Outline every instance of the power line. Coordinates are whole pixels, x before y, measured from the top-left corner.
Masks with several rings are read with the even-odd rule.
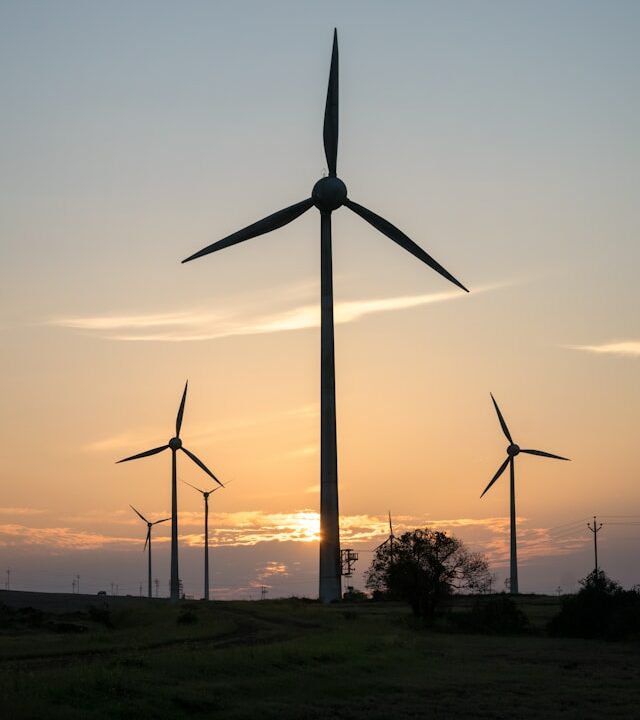
[[[548,531],[552,531],[556,530],[572,525],[581,523],[589,519],[588,517],[582,517],[573,521],[564,523],[554,527],[548,528]]]

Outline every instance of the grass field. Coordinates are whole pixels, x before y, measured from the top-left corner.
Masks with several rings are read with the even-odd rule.
[[[108,607],[87,614],[88,601],[98,606],[98,599],[73,595],[69,605],[45,603],[41,616],[21,609],[5,613],[0,631],[0,717],[5,718],[72,719],[155,718],[294,719],[515,718],[625,718],[640,718],[640,644],[551,639],[541,635],[511,637],[454,634],[430,631],[417,626],[402,605],[371,604],[326,606],[299,600],[172,604],[135,598],[109,598]],[[521,606],[539,628],[558,610],[558,598],[521,597]]]

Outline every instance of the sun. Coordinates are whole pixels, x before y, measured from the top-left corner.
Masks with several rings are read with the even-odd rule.
[[[320,518],[319,513],[310,511],[299,511],[290,515],[287,524],[287,528],[290,540],[301,542],[319,542],[320,538]]]

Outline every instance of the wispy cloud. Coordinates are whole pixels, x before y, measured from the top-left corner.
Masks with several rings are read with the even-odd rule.
[[[217,319],[216,315],[192,310],[180,312],[136,315],[122,315],[78,317],[66,317],[49,320],[49,324],[59,326],[84,330],[146,329],[159,327],[188,326],[213,322]]]
[[[640,340],[630,340],[626,341],[613,342],[597,345],[578,345],[566,346],[570,349],[578,350],[600,354],[610,354],[629,357],[640,357]]]
[[[221,548],[248,547],[264,543],[318,543],[320,536],[320,520],[317,511],[305,509],[282,513],[269,513],[257,510],[210,514],[210,544]],[[138,519],[128,517],[125,510],[91,518],[92,525],[98,520],[109,520],[118,525],[127,525],[126,536],[70,527],[30,527],[19,523],[0,524],[0,547],[23,547],[53,554],[74,550],[79,551],[97,550],[105,548],[138,549],[144,536],[133,529]],[[424,516],[400,515],[392,517],[396,537],[406,531],[425,526],[450,532],[462,538],[471,548],[485,552],[493,566],[505,566],[509,560],[509,519],[505,517],[435,519]],[[527,518],[518,518],[519,550],[521,559],[567,554],[583,547],[588,540],[580,529],[559,539],[549,528],[528,527]],[[388,537],[388,519],[386,515],[341,515],[340,524],[341,543],[358,549],[370,551]],[[180,542],[188,547],[203,547],[203,512],[180,512],[179,516],[181,529]],[[280,562],[272,561],[259,570],[258,578],[282,576],[292,572]],[[169,541],[168,524],[163,532],[159,530],[153,541],[165,544]],[[151,516],[168,517],[167,510],[156,510]]]
[[[278,561],[268,561],[258,574],[258,580],[264,580],[275,576],[280,577],[286,577],[290,575],[287,565]]]
[[[107,546],[126,545],[139,542],[137,538],[115,537],[99,533],[62,527],[34,528],[19,524],[0,524],[0,547],[26,547],[35,546],[53,552],[67,550],[78,550],[82,551],[99,549]]]
[[[0,507],[0,515],[6,515],[14,517],[20,516],[37,515],[43,514],[47,512],[47,510],[43,509],[27,507]]]
[[[172,313],[126,315],[122,314],[81,317],[63,317],[49,320],[48,324],[60,327],[96,332],[103,338],[120,341],[173,342],[187,342],[211,340],[235,336],[245,336],[311,329],[320,327],[320,309],[317,303],[300,305],[293,309],[255,317],[224,314],[213,314],[196,309]],[[460,299],[467,296],[458,289],[436,293],[338,302],[334,308],[335,323],[348,323],[357,321],[369,315],[397,311]],[[473,296],[503,287],[509,283],[500,283],[474,288]]]

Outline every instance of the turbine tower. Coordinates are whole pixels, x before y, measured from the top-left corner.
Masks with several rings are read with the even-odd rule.
[[[170,596],[172,601],[177,601],[179,597],[178,543],[177,481],[177,451],[181,450],[197,465],[222,487],[223,485],[211,471],[198,457],[183,446],[180,436],[188,385],[188,381],[186,382],[176,420],[176,434],[166,445],[160,446],[117,461],[119,463],[125,462],[157,454],[167,449],[172,450],[172,506],[171,561]]]
[[[151,546],[151,529],[154,525],[165,522],[172,518],[166,518],[153,522],[148,521],[136,508],[131,505],[130,506],[134,511],[147,525],[147,533],[143,552],[148,548],[148,597],[152,599],[152,569]]]
[[[320,211],[321,317],[321,461],[320,562],[319,597],[324,602],[331,602],[341,598],[341,569],[339,535],[335,383],[331,213],[344,205],[393,241],[451,282],[466,291],[463,285],[420,247],[395,226],[377,214],[348,198],[346,185],[337,175],[338,125],[338,50],[337,31],[334,31],[332,54],[324,117],[323,140],[329,175],[317,181],[309,198],[278,211],[200,250],[183,261],[187,262],[283,227],[314,206]]]
[[[209,495],[222,488],[219,486],[209,491],[204,491],[188,482],[181,480],[184,484],[188,485],[203,495],[205,508],[205,531],[204,554],[204,599],[209,601],[209,558],[208,533]]]
[[[523,453],[568,461],[568,458],[542,451],[530,449],[521,449],[514,441],[502,414],[495,399],[491,393],[492,400],[503,432],[510,444],[507,448],[507,457],[481,495],[481,499],[503,473],[509,464],[510,470],[510,594],[518,594],[518,577],[516,531],[515,484],[515,458],[518,454]]]

